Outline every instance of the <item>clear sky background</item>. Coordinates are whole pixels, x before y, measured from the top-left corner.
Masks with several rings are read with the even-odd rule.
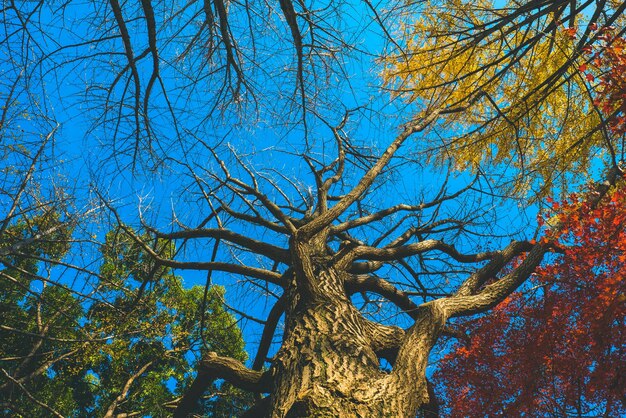
[[[268,196],[279,201],[283,198],[271,182],[283,189],[288,197],[305,200],[315,185],[301,154],[305,152],[321,161],[331,161],[335,155],[332,134],[326,123],[337,125],[347,113],[349,118],[343,132],[355,147],[380,153],[421,104],[407,105],[382,89],[381,66],[377,58],[391,46],[368,8],[362,2],[344,3],[336,10],[328,3],[328,20],[338,31],[329,35],[320,30],[319,44],[328,46],[327,52],[313,58],[307,72],[305,113],[302,109],[301,92],[294,70],[296,59],[286,24],[273,16],[274,27],[261,28],[244,14],[233,10],[232,33],[241,43],[246,81],[238,85],[234,68],[220,68],[223,49],[208,57],[200,42],[186,50],[198,28],[195,22],[176,32],[182,21],[196,22],[194,7],[169,15],[164,8],[157,11],[160,79],[153,82],[147,108],[133,97],[134,81],[110,10],[96,2],[53,2],[41,6],[25,1],[16,7],[37,9],[33,18],[43,23],[41,32],[33,26],[28,45],[12,44],[30,58],[18,66],[9,65],[19,52],[1,51],[4,94],[19,76],[17,105],[26,111],[13,125],[23,132],[15,139],[34,146],[58,123],[50,153],[54,165],[41,174],[44,186],[65,188],[75,199],[75,210],[81,213],[99,205],[98,194],[109,199],[124,221],[137,227],[141,216],[147,224],[164,230],[177,229],[176,222],[194,227],[211,212],[197,187],[220,169],[210,149],[226,162],[233,175],[248,175],[236,158],[266,180],[261,183]],[[447,189],[452,192],[464,187],[474,176],[469,173],[449,173],[448,167],[435,167],[417,154],[425,142],[437,140],[437,133],[411,142],[401,151],[395,167],[362,204],[365,211],[402,202],[416,204],[435,196],[448,177]],[[459,249],[470,252],[499,248],[512,237],[532,238],[536,208],[524,208],[481,193],[472,193],[443,207],[441,217],[491,208],[495,217],[484,220],[481,231],[492,235],[458,237]],[[240,279],[224,273],[213,273],[212,282],[227,286],[227,304],[263,320],[271,306],[262,289],[241,285]],[[92,259],[95,270],[99,259],[95,243],[102,240],[108,229],[94,219],[83,233],[92,238],[72,256]],[[135,19],[131,13],[125,16],[136,56],[141,56],[150,43],[144,19]],[[180,254],[180,260],[208,261],[212,245],[189,243]],[[149,86],[155,69],[149,52],[136,62],[140,86]],[[253,354],[261,328],[251,319],[240,321],[249,350]],[[252,237],[274,240],[272,235],[239,223],[227,226]],[[207,272],[179,271],[188,286],[205,283]],[[349,182],[364,172],[356,163],[346,177]],[[135,105],[145,117],[135,121]],[[231,83],[223,84],[225,71],[229,71]],[[246,257],[241,261],[256,265],[259,261]],[[73,277],[67,280],[73,286],[83,286]],[[382,312],[391,319],[398,313],[391,310]],[[255,35],[255,48],[250,47],[251,33]],[[487,178],[481,178],[481,187],[487,187]],[[140,98],[145,100],[146,90],[142,87]],[[27,71],[21,77],[15,68]],[[40,105],[33,113],[33,102]]]

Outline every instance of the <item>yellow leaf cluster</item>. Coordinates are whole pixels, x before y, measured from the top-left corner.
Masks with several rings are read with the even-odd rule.
[[[503,19],[507,9],[496,9],[491,1],[480,0],[445,0],[437,2],[430,1],[415,21],[403,27],[400,36],[403,52],[385,57],[384,84],[408,102],[425,106],[462,110],[448,115],[440,127],[439,136],[426,146],[429,154],[441,163],[451,159],[457,169],[476,169],[485,165],[514,167],[517,174],[515,192],[526,193],[533,182],[539,182],[544,193],[549,190],[557,176],[575,171],[587,171],[593,154],[599,150],[603,139],[599,126],[600,118],[593,106],[588,83],[578,69],[578,63],[573,59],[576,42],[554,16],[548,14],[531,24],[526,24],[524,15],[508,21]]]

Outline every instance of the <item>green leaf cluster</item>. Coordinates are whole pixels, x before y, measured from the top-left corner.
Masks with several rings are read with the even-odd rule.
[[[90,276],[90,286],[80,286],[78,278],[71,286],[61,286],[62,276],[54,282],[38,275],[44,266],[39,259],[61,260],[68,251],[71,231],[64,230],[59,217],[49,215],[16,223],[6,230],[0,249],[28,240],[36,230],[51,228],[55,222],[60,226],[54,239],[35,240],[4,257],[0,283],[0,325],[0,414],[27,417],[48,417],[57,413],[64,416],[105,416],[109,412],[142,416],[163,417],[171,415],[176,401],[195,376],[196,364],[206,349],[244,361],[247,357],[241,333],[234,318],[223,307],[224,288],[215,285],[206,290],[201,286],[184,289],[182,278],[154,261],[135,238],[139,237],[162,256],[172,256],[175,251],[173,244],[162,240],[153,240],[146,234],[136,234],[127,227],[119,226],[107,234],[101,250],[102,260],[97,280]],[[197,412],[214,416],[235,416],[252,401],[233,388],[215,386]],[[210,396],[219,392],[222,397]]]

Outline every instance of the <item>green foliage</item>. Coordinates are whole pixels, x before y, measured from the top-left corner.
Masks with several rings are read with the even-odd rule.
[[[0,280],[1,291],[2,328],[0,332],[0,367],[5,371],[0,378],[1,411],[12,416],[49,417],[52,410],[65,416],[103,416],[115,405],[115,413],[135,413],[156,417],[171,415],[174,402],[193,380],[196,363],[205,349],[246,361],[242,336],[234,318],[223,309],[224,288],[214,286],[208,289],[205,306],[205,320],[200,321],[205,289],[199,285],[185,290],[181,278],[149,257],[126,227],[119,227],[107,234],[102,250],[102,262],[99,281],[88,297],[57,285],[50,285],[36,274],[41,266],[36,257],[45,255],[49,259],[61,259],[69,249],[67,236],[54,242],[36,241],[22,247],[20,254],[7,256],[2,276],[11,280]],[[218,389],[227,395],[218,401],[208,398],[199,413],[208,413],[212,416],[233,416],[234,411],[251,401],[232,388],[224,386]],[[5,247],[16,240],[25,240],[31,233],[24,222],[14,224],[6,233]],[[175,250],[170,242],[151,240],[146,233],[140,237],[162,256],[172,255]],[[28,221],[33,230],[51,227],[51,223],[61,221],[53,216]],[[34,404],[31,396],[49,407]],[[7,374],[18,380],[20,384],[11,381]]]

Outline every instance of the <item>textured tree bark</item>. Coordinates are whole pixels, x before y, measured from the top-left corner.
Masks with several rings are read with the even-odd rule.
[[[465,255],[457,252],[453,247],[430,241],[423,245],[410,247],[411,253],[437,249],[465,262],[491,260],[468,278],[455,294],[416,306],[404,294],[382,279],[376,278],[364,282],[353,268],[354,262],[367,253],[370,259],[386,258],[389,254],[402,257],[407,255],[391,247],[375,254],[371,248],[360,249],[347,245],[335,252],[328,245],[328,229],[323,229],[314,236],[300,236],[297,230],[290,238],[290,268],[276,279],[284,290],[279,307],[272,315],[270,336],[273,332],[279,312],[285,311],[285,328],[281,347],[265,373],[259,370],[267,355],[266,345],[261,351],[252,371],[239,362],[208,353],[201,364],[196,380],[179,403],[175,416],[185,416],[194,408],[203,392],[213,380],[222,378],[245,390],[270,395],[260,399],[244,416],[251,417],[287,418],[312,417],[383,417],[414,418],[421,407],[428,417],[437,416],[438,406],[426,379],[426,369],[429,355],[445,325],[448,318],[482,312],[496,305],[520,285],[541,261],[550,244],[513,243],[500,252]],[[415,323],[406,330],[370,321],[355,308],[348,295],[353,294],[356,283],[363,283],[393,300],[408,313]],[[515,269],[490,282],[509,260],[525,251],[529,253]],[[380,368],[380,358],[387,359],[393,366],[390,372]]]
[[[430,308],[422,309],[414,326],[406,333],[397,327],[388,327],[371,322],[362,316],[347,297],[344,284],[348,275],[309,258],[310,265],[298,273],[309,277],[294,277],[290,291],[298,293],[297,301],[286,312],[286,328],[282,347],[275,358],[271,371],[275,381],[270,396],[268,416],[274,418],[323,417],[414,417],[419,407],[429,401],[425,372],[428,355],[444,323],[443,316],[436,317]],[[381,370],[379,357],[397,355],[396,367],[390,372]],[[315,289],[314,294],[297,292],[304,281],[309,289]],[[406,344],[410,349],[397,349]]]

